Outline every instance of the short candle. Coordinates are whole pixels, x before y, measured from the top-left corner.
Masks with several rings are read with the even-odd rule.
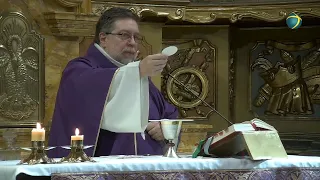
[[[40,123],[37,123],[36,128],[35,130],[33,127],[31,134],[31,141],[45,141],[45,131],[43,127],[42,129]]]
[[[71,136],[71,141],[82,140],[83,140],[84,136],[83,135],[79,135],[79,129],[77,128],[76,127],[75,134],[74,136]]]

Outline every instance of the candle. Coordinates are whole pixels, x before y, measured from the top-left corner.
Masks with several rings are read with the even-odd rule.
[[[79,129],[77,128],[76,127],[75,134],[74,136],[71,136],[71,141],[79,140],[83,140],[84,136],[83,135],[79,135]]]
[[[45,131],[43,127],[42,129],[40,123],[37,123],[36,128],[37,129],[32,129],[31,136],[31,141],[45,141]]]

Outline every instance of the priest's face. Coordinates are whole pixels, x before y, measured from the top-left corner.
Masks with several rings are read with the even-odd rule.
[[[136,57],[138,48],[138,43],[141,39],[137,22],[131,19],[121,19],[114,22],[113,29],[111,32],[104,32],[100,33],[100,45],[111,57],[120,62],[124,64],[128,64],[128,63],[133,61]]]

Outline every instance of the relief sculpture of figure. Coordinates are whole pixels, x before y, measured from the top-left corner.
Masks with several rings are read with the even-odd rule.
[[[38,82],[37,72],[38,70],[38,55],[37,51],[33,48],[28,46],[28,42],[24,41],[23,36],[19,32],[19,28],[10,26],[5,27],[3,32],[0,36],[0,116],[11,119],[18,120],[26,119],[32,115],[36,109],[38,105],[37,100],[38,93],[32,89],[32,83]]]
[[[265,101],[268,101],[268,105],[265,113],[268,114],[279,115],[284,116],[288,114],[299,115],[309,115],[313,114],[313,109],[309,95],[314,92],[315,92],[318,87],[313,87],[309,89],[304,80],[302,76],[301,59],[299,55],[295,58],[289,53],[281,49],[280,51],[282,62],[278,62],[274,65],[267,59],[261,54],[259,56],[253,63],[251,67],[253,71],[257,67],[261,70],[259,73],[260,77],[265,81],[265,84],[260,88],[258,96],[255,98],[254,105],[257,107],[261,107]]]

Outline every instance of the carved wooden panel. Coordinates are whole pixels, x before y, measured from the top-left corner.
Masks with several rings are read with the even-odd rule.
[[[164,40],[164,46],[174,45],[178,47],[178,52],[174,55],[169,57],[168,64],[162,74],[163,75],[162,92],[164,92],[167,99],[174,105],[179,108],[181,116],[185,118],[202,119],[208,119],[212,111],[206,107],[201,101],[167,74],[169,73],[176,79],[183,83],[199,97],[207,102],[214,107],[216,103],[216,77],[212,73],[216,67],[216,48],[208,40],[202,39],[194,39],[186,40],[180,39],[175,41]]]
[[[251,77],[251,109],[258,117],[271,118],[291,119],[320,120],[320,87],[319,89],[320,81],[320,40],[316,40],[308,42],[286,41],[275,41],[270,40],[263,42],[258,42],[252,49],[250,57],[251,57],[250,63],[253,71]]]
[[[319,27],[301,28],[297,31],[293,31],[287,28],[278,28],[244,29],[236,30],[234,34],[233,49],[235,52],[235,73],[232,86],[234,94],[234,116],[237,122],[242,122],[257,117],[274,126],[279,132],[283,144],[289,154],[314,155],[320,155],[319,146],[320,121],[319,106],[319,86],[320,82],[319,78],[320,74],[319,68],[320,54]]]
[[[226,117],[228,113],[228,84],[227,80],[228,72],[228,61],[225,61],[229,58],[228,47],[228,27],[221,27],[211,26],[204,28],[200,26],[175,26],[167,26],[162,29],[163,44],[162,48],[172,45],[178,46],[178,52],[172,56],[170,56],[166,67],[162,73],[162,86],[161,90],[167,100],[178,108],[180,113],[180,118],[188,118],[196,120],[191,123],[185,123],[182,127],[182,134],[178,150],[179,153],[192,153],[196,144],[207,136],[209,132],[216,132],[227,127],[226,122],[198,99],[195,94],[216,109]],[[172,78],[173,77],[183,83],[188,88],[186,89]]]
[[[42,37],[32,29],[31,25],[24,15],[17,12],[8,12],[0,15],[0,85],[0,126],[22,126],[34,124],[37,122],[42,121],[44,109],[44,86],[43,59],[44,57],[43,52],[44,42]]]

